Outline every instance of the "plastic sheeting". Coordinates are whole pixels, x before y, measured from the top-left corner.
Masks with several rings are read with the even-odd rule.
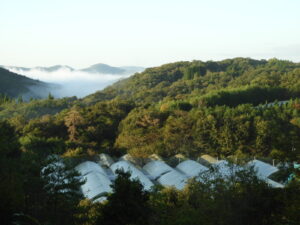
[[[112,190],[110,186],[112,184],[105,171],[102,167],[95,163],[90,161],[87,161],[82,163],[75,167],[75,168],[82,176],[86,181],[81,187],[82,192],[86,198],[97,201],[102,201],[106,199],[106,198],[102,196],[107,193],[112,192]]]
[[[285,186],[268,178],[266,178],[265,181],[271,186],[275,188],[282,188]]]
[[[171,169],[173,170],[163,175],[157,180],[161,185],[166,186],[173,186],[178,189],[181,190],[183,189],[188,179],[188,177],[181,173],[173,169]]]
[[[99,197],[106,193],[112,192],[112,190],[110,186],[111,185],[111,181],[104,175],[100,173],[96,172],[92,172],[87,174],[83,177],[86,179],[85,185],[84,183],[81,187],[84,196],[90,199],[94,199],[95,197],[99,196]],[[103,201],[106,198],[102,198]]]
[[[176,168],[183,173],[189,177],[195,177],[199,175],[201,173],[208,170],[208,168],[193,160],[187,160],[178,164]]]
[[[157,180],[158,183],[164,186],[173,186],[178,189],[183,189],[188,179],[188,177],[176,170],[171,167],[164,162],[159,160],[155,160],[146,164],[143,168],[153,179]]]
[[[263,162],[259,160],[253,160],[249,162],[248,161],[247,166],[253,166],[258,176],[259,177],[264,180],[271,186],[275,188],[282,188],[285,186],[268,178],[270,175],[278,171],[279,169],[267,163]]]
[[[279,170],[278,168],[266,163],[259,160],[253,160],[247,163],[248,166],[253,166],[256,171],[258,176],[263,178],[267,178],[268,177],[272,174],[278,171]]]
[[[164,186],[173,186],[179,190],[183,189],[188,179],[188,178],[197,176],[202,173],[208,172],[208,168],[193,160],[187,160],[177,165],[176,170],[160,160],[153,160],[145,165],[141,171],[128,161],[120,161],[113,163],[107,171],[99,165],[96,163],[89,161],[79,164],[75,169],[82,174],[83,178],[86,178],[86,183],[81,187],[83,193],[86,197],[95,201],[101,201],[105,200],[104,194],[112,191],[110,185],[112,185],[107,172],[109,169],[116,175],[116,170],[120,169],[126,172],[131,172],[131,179],[138,179],[142,184],[146,190],[150,190],[153,185],[152,181],[146,176],[149,175],[154,180],[155,180],[160,184]],[[250,166],[254,166],[254,168],[257,172],[258,176],[266,181],[270,186],[277,188],[281,188],[283,185],[267,178],[273,173],[278,171],[278,168],[272,166],[259,160],[254,160],[249,162],[246,167]],[[217,171],[225,178],[234,174],[238,171],[242,170],[244,167],[233,165],[224,160],[221,160],[213,164]],[[214,175],[210,178],[213,179]]]
[[[127,161],[120,161],[115,163],[110,167],[115,174],[118,169],[127,172],[131,172],[131,179],[138,179],[144,187],[145,190],[150,190],[153,185],[153,184],[148,177],[134,166],[134,165]]]
[[[158,179],[161,175],[165,174],[173,170],[173,168],[168,165],[164,162],[159,160],[155,160],[146,164],[143,168],[152,178],[154,180]]]
[[[82,174],[80,175],[85,175],[91,172],[98,172],[104,175],[106,175],[106,172],[105,171],[101,166],[94,162],[90,161],[86,161],[82,163],[75,167],[76,170]]]
[[[228,177],[234,175],[235,175],[235,173],[242,170],[243,168],[239,166],[234,164],[230,164],[228,161],[224,160],[220,160],[214,164],[215,168],[218,170],[222,177]]]

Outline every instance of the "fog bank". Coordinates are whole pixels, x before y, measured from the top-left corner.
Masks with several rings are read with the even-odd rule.
[[[110,85],[119,80],[130,76],[132,74],[112,74],[90,73],[77,70],[71,70],[67,67],[51,72],[49,72],[34,68],[32,69],[26,69],[7,67],[9,71],[19,74],[24,75],[30,78],[46,82],[48,83],[57,84],[52,86],[56,88],[51,88],[51,93],[54,97],[58,98],[76,96],[80,98],[93,93],[102,89]]]

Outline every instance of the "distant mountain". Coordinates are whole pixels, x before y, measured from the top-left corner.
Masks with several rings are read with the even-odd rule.
[[[67,70],[72,71],[76,70],[71,67],[66,65],[54,65],[56,66],[46,67],[37,67],[33,68],[36,69],[46,72],[53,72],[61,70]]]
[[[0,69],[1,68],[8,70],[12,72],[16,71],[20,71],[27,72],[31,70],[31,68],[23,67],[12,66],[8,66],[0,65]]]
[[[44,67],[37,67],[29,68],[25,67],[7,66],[0,66],[1,67],[9,70],[10,71],[16,72],[22,74],[22,72],[29,72],[35,70],[35,71],[48,72],[55,72],[61,70],[65,70],[74,71],[74,69],[72,67],[64,65],[54,65],[56,66]]]
[[[21,75],[14,73],[11,72],[3,68],[0,68],[0,94],[4,94],[10,97],[15,98],[22,96],[24,100],[28,100],[32,97],[33,98],[45,98],[49,94],[50,90],[56,86],[51,84],[31,79]]]
[[[128,75],[133,74],[137,72],[141,72],[146,68],[133,66],[115,67],[102,63],[98,63],[89,67],[81,69],[78,70],[66,65],[56,65],[48,67],[37,67],[29,68],[25,67],[7,66],[0,66],[1,67],[9,70],[10,71],[20,74],[29,73],[32,72],[47,72],[51,73],[59,71],[69,71],[71,72],[76,71],[89,73],[96,74],[111,74],[124,75]]]
[[[109,74],[126,74],[132,72],[136,72],[143,69],[136,67],[115,67],[105,64],[100,63],[91,66],[87,68],[82,69],[80,70],[85,72],[92,73]]]

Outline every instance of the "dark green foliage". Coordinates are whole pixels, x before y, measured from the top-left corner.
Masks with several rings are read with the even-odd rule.
[[[61,99],[50,99],[36,100],[32,100],[29,102],[22,102],[10,101],[4,105],[4,104],[0,105],[0,119],[12,118],[13,117],[21,116],[28,120],[46,115],[50,114],[51,115],[55,114],[62,111],[63,110],[69,108],[70,106],[71,105],[75,103],[76,98],[65,98]]]
[[[82,113],[83,117],[86,122],[83,126],[84,132],[82,132],[82,140],[89,142],[94,142],[98,148],[102,148],[104,151],[109,152],[112,148],[114,144],[114,140],[116,139],[118,127],[120,122],[124,119],[131,110],[133,108],[133,104],[129,102],[123,101],[112,101],[108,103],[98,103],[93,106],[85,108]]]
[[[180,110],[171,111],[169,106],[164,103],[159,110],[155,108],[141,109],[136,109],[130,112],[126,119],[121,122],[120,129],[120,133],[116,141],[117,148],[124,148],[131,153],[141,157],[145,157],[153,153],[157,153],[166,156],[170,156],[179,153],[192,157],[197,157],[201,154],[207,153],[213,155],[221,157],[227,157],[231,155],[250,157],[254,155],[267,157],[267,156],[281,160],[293,160],[299,155],[300,145],[300,132],[297,119],[300,112],[297,101],[291,101],[285,105],[265,106],[254,107],[250,105],[241,105],[235,108],[223,106],[208,108],[204,107],[200,108],[196,108],[188,112]]]
[[[258,105],[264,103],[290,99],[292,97],[299,97],[300,95],[297,93],[290,93],[287,89],[278,87],[265,87],[265,88],[253,86],[254,87],[249,87],[236,89],[219,91],[214,93],[207,94],[200,98],[199,102],[202,107],[204,105],[208,106],[225,105],[233,107],[243,104],[250,103],[248,104]]]
[[[6,69],[0,68],[0,93],[8,96],[14,98],[18,98],[18,97],[23,95],[39,98],[43,96],[47,96],[44,94],[39,95],[32,91],[32,89],[36,88],[34,89],[46,90],[50,88],[46,83],[35,80],[10,72]]]
[[[114,147],[114,142],[117,136],[119,124],[127,115],[134,106],[131,102],[114,100],[113,101],[105,102],[98,103],[92,106],[88,106],[83,108],[78,107],[73,108],[69,111],[65,112],[64,119],[65,128],[66,128],[68,132],[68,136],[69,153],[74,156],[76,156],[71,152],[77,148],[81,148],[85,149],[83,154],[87,155],[93,153],[105,152],[111,154],[115,154]]]
[[[174,189],[164,189],[160,191],[151,193],[151,204],[154,210],[152,219],[152,224],[158,224],[169,225],[182,224],[235,225],[245,224],[246,225],[270,225],[297,224],[298,215],[293,211],[299,207],[299,202],[294,201],[293,198],[298,199],[299,190],[295,187],[289,187],[285,189],[274,189],[270,187],[261,180],[258,179],[251,170],[246,170],[238,172],[234,176],[230,175],[229,179],[223,179],[219,174],[212,171],[202,176],[202,180],[206,182],[198,182],[192,179],[183,191],[178,191]],[[210,179],[213,175],[216,179]]]
[[[53,97],[55,96],[51,95],[50,91],[48,95],[48,100],[53,100],[55,98]]]
[[[23,189],[26,194],[24,206],[21,212],[34,218],[42,224],[75,224],[77,220],[74,216],[79,210],[78,205],[82,197],[79,187],[83,182],[78,176],[79,174],[73,170],[73,165],[67,160],[61,158],[46,151],[46,149],[40,148],[31,148],[27,146],[28,150],[23,154],[22,163],[22,172],[24,176],[23,185]]]
[[[101,215],[96,224],[115,225],[144,225],[148,224],[148,219],[150,216],[149,197],[149,193],[143,189],[143,185],[137,180],[130,180],[130,174],[122,171],[117,171],[118,176],[116,179],[114,184],[112,185],[113,193],[107,197],[107,203],[104,204],[101,210]]]
[[[41,176],[44,184],[43,189],[47,192],[45,197],[40,204],[44,204],[43,208],[45,215],[44,220],[49,221],[53,224],[61,225],[66,224],[76,224],[76,219],[74,216],[79,210],[77,206],[79,202],[83,197],[80,191],[80,187],[84,182],[80,177],[78,173],[75,171],[67,160],[61,160],[58,156],[52,155],[47,158],[46,165],[41,171]]]
[[[246,58],[238,58],[215,62],[205,62],[197,61],[168,64],[161,67],[148,69],[143,72],[109,87],[103,91],[90,96],[82,101],[87,102],[93,102],[105,98],[130,99],[136,103],[136,108],[120,124],[118,136],[114,145],[121,152],[126,151],[136,156],[145,157],[153,153],[158,153],[165,156],[170,156],[176,153],[184,153],[185,155],[197,157],[199,154],[206,153],[221,157],[233,155],[247,157],[254,155],[271,157],[282,160],[295,158],[299,151],[299,131],[297,127],[299,108],[295,107],[297,101],[291,102],[285,106],[270,106],[266,107],[257,105],[299,97],[299,65],[291,62],[274,59],[268,61],[264,60],[259,61]],[[242,105],[247,103],[252,105]],[[215,107],[219,105],[224,107]]]
[[[160,154],[164,154],[161,143],[162,143],[162,128],[164,123],[168,116],[168,113],[164,112],[161,112],[156,109],[149,109],[137,108],[131,111],[125,119],[121,122],[120,127],[120,133],[116,139],[115,146],[119,149],[124,149],[129,150],[129,153],[135,156],[143,158],[151,154],[155,153]]]
[[[22,186],[22,178],[20,166],[20,158],[21,154],[20,147],[17,136],[13,127],[9,125],[6,121],[0,121],[0,181],[0,213],[1,223],[6,224],[10,224],[12,220],[13,214],[18,212],[23,206],[24,194]]]
[[[5,94],[2,94],[1,92],[0,97],[0,105],[3,104],[11,103],[13,101],[10,97]]]
[[[170,100],[188,98],[205,94],[222,89],[227,92],[233,91],[237,88],[242,90],[248,87],[256,87],[260,90],[250,89],[246,95],[250,96],[251,94],[260,95],[262,90],[265,97],[260,96],[259,100],[254,97],[250,102],[248,97],[243,101],[244,96],[240,98],[240,103],[251,103],[255,99],[255,104],[262,103],[276,99],[286,97],[286,99],[292,97],[299,96],[299,78],[300,74],[299,65],[288,61],[273,59],[268,61],[264,60],[255,60],[247,58],[236,58],[215,62],[211,61],[205,62],[200,61],[186,62],[180,62],[171,64],[167,64],[160,67],[147,69],[143,73],[134,75],[134,76],[125,80],[118,82],[102,91],[86,97],[83,102],[94,102],[98,100],[103,100],[116,98],[130,99],[140,104],[150,103],[151,104],[156,103],[164,99]],[[283,90],[285,95],[281,96]],[[227,104],[226,101],[221,104]]]

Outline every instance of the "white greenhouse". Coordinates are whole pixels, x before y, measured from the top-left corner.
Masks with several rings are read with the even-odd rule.
[[[102,167],[95,163],[90,161],[87,161],[80,164],[76,167],[75,168],[82,176],[86,181],[81,187],[81,189],[85,197],[96,201],[102,201],[106,199],[105,197],[102,197],[106,194],[112,192],[111,186],[110,185],[112,184],[105,171]]]
[[[208,170],[208,168],[193,160],[187,160],[185,161],[184,161],[179,164],[178,164],[176,168],[180,171],[185,174],[189,177],[195,177],[204,172]]]
[[[97,198],[102,197],[103,201],[104,200],[103,195],[113,192],[110,186],[112,184],[108,177],[100,173],[96,172],[92,172],[87,174],[84,177],[86,180],[85,184],[82,185],[81,188],[84,195],[86,197],[89,199],[96,200],[97,202]]]
[[[270,176],[272,174],[278,171],[279,170],[278,168],[266,163],[259,160],[253,160],[247,163],[248,166],[253,166],[259,177],[266,178]]]
[[[84,162],[75,167],[75,168],[87,182],[81,186],[84,196],[94,201],[102,201],[106,199],[105,194],[112,192],[111,185],[116,176],[117,169],[132,173],[131,174],[131,179],[138,179],[144,187],[145,190],[149,190],[154,186],[153,182],[168,187],[172,186],[180,190],[182,190],[186,184],[189,178],[196,177],[197,180],[201,182],[206,182],[201,179],[199,175],[209,176],[208,179],[213,179],[215,176],[209,173],[209,168],[193,160],[186,160],[178,164],[176,168],[173,168],[161,160],[152,160],[148,163],[140,170],[132,163],[126,160],[118,161],[114,163],[111,157],[105,154],[99,154],[100,161],[97,163],[89,161]],[[214,162],[212,165],[220,174],[224,179],[243,169],[253,166],[259,177],[267,182],[271,186],[275,188],[281,188],[285,186],[268,178],[272,174],[278,171],[278,168],[258,160],[251,161],[244,167],[232,164],[225,160],[216,161],[214,160],[209,160]],[[128,155],[124,158],[128,159]]]
[[[147,172],[152,178],[154,180],[158,179],[162,175],[172,171],[174,169],[168,165],[164,162],[159,160],[154,160],[146,164],[143,168],[143,170]]]
[[[116,175],[116,171],[118,170],[122,170],[125,172],[130,172],[131,174],[131,179],[138,179],[141,183],[144,186],[145,190],[149,190],[152,188],[153,184],[150,180],[144,173],[139,170],[132,164],[128,161],[119,161],[111,165],[111,169]]]
[[[178,189],[181,190],[183,189],[187,182],[188,178],[188,177],[181,173],[173,169],[171,169],[173,170],[163,175],[157,180],[161,185],[166,186],[173,186]]]
[[[284,188],[284,185],[283,185],[268,178],[265,179],[266,183],[267,183],[274,188]]]
[[[96,172],[106,175],[106,172],[105,171],[101,166],[94,162],[90,161],[86,161],[82,163],[75,167],[76,170],[82,174],[80,175],[85,175],[91,172]]]
[[[214,164],[214,167],[218,170],[220,174],[223,178],[233,176],[231,175],[235,175],[235,173],[242,170],[243,168],[239,166],[234,164],[230,164],[228,161],[224,160],[220,160]]]

